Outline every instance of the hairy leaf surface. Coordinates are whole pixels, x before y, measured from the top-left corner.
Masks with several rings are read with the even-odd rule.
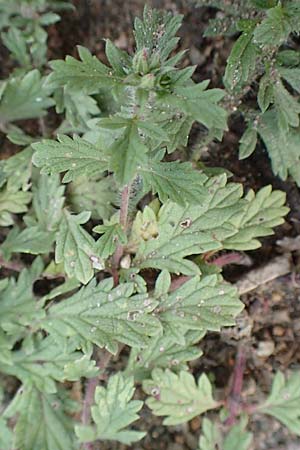
[[[118,341],[131,346],[146,346],[148,342],[148,336],[155,335],[161,331],[161,326],[158,320],[150,314],[158,303],[143,294],[133,296],[134,284],[125,284],[113,289],[113,280],[107,279],[96,285],[94,281],[66,300],[54,305],[49,308],[48,316],[43,326],[59,340],[63,342],[65,337],[76,337],[79,345],[85,347],[86,343],[92,342],[101,347],[106,347],[111,353],[116,353],[118,349]]]
[[[285,379],[284,374],[280,372],[277,372],[273,381],[271,393],[266,402],[259,406],[259,411],[274,417],[288,427],[291,431],[299,436],[300,434],[300,391],[299,372],[293,372],[290,377]]]
[[[90,216],[90,213],[84,212],[78,215],[71,215],[65,208],[56,238],[55,260],[57,264],[63,261],[66,273],[70,277],[74,277],[84,284],[87,284],[93,276],[94,272],[94,268],[99,269],[103,269],[103,263],[100,257],[98,257],[95,247],[95,242],[90,234],[79,225],[86,223]]]
[[[139,418],[138,413],[144,402],[136,400],[132,400],[135,391],[133,377],[125,377],[120,373],[110,377],[108,383],[107,388],[100,386],[96,387],[95,398],[95,405],[92,406],[91,411],[94,426],[86,426],[76,425],[76,432],[81,442],[93,441],[97,439],[104,440],[115,440],[127,445],[139,440],[145,436],[145,432],[140,432],[126,429]]]
[[[199,415],[218,406],[212,396],[212,387],[210,382],[206,375],[202,374],[199,379],[197,385],[193,376],[189,373],[185,371],[181,371],[178,375],[172,372],[168,369],[164,371],[161,369],[154,369],[152,373],[152,379],[144,381],[143,388],[147,394],[152,395],[146,402],[148,406],[152,409],[154,415],[163,416],[167,416],[163,422],[166,425],[175,425],[186,422]]]
[[[245,428],[246,428],[248,422],[247,418],[243,418],[236,424],[231,427],[227,435],[223,436],[221,432],[221,428],[218,424],[213,422],[206,418],[204,418],[202,424],[202,434],[199,440],[199,450],[214,450],[217,448],[224,450],[249,450],[253,439],[252,433],[247,432]]]
[[[75,135],[73,139],[67,136],[59,136],[58,141],[50,140],[45,140],[39,143],[33,144],[33,148],[37,151],[33,157],[33,161],[36,166],[42,168],[41,172],[47,174],[53,174],[65,172],[63,182],[68,183],[78,176],[85,175],[93,176],[104,171],[108,168],[108,163],[102,151],[94,145]]]
[[[183,258],[189,255],[195,255],[228,248],[232,248],[245,250],[260,247],[256,237],[272,234],[272,227],[283,223],[283,217],[289,210],[282,206],[285,200],[284,194],[279,191],[272,192],[270,187],[264,188],[255,195],[252,191],[242,200],[242,187],[238,184],[226,184],[226,176],[209,179],[206,185],[207,189],[207,194],[202,204],[197,206],[189,205],[185,207],[169,202],[165,203],[159,212],[156,235],[140,242],[135,261],[136,265],[142,268],[147,267],[166,269],[172,272],[193,275],[199,273],[199,268],[191,261]],[[264,215],[259,209],[262,203],[264,207]]]

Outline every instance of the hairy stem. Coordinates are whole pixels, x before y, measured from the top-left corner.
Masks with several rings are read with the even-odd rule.
[[[100,370],[100,374],[96,377],[89,379],[87,383],[83,405],[81,420],[83,425],[89,425],[91,417],[91,407],[94,402],[94,397],[96,388],[101,380],[103,380],[105,375],[105,371],[113,355],[107,351],[103,350],[102,356],[97,365]],[[93,450],[94,448],[93,442],[83,443],[83,450]]]
[[[124,186],[121,196],[120,217],[120,224],[126,234],[126,230],[127,232],[128,212],[129,202],[131,189],[131,185],[129,184]],[[120,243],[117,247],[112,259],[112,273],[115,287],[119,281],[118,268],[120,263],[121,257],[122,259],[124,248]]]
[[[227,407],[229,411],[229,415],[225,422],[225,425],[230,426],[234,425],[237,417],[241,410],[241,396],[243,384],[244,373],[246,365],[246,356],[244,347],[241,345],[239,345],[236,357],[231,388],[229,396],[227,403]]]

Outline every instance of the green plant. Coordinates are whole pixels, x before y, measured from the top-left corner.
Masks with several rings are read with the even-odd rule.
[[[212,19],[206,32],[207,36],[226,34],[237,36],[228,59],[223,81],[228,93],[228,102],[234,114],[238,111],[244,118],[247,124],[245,131],[240,141],[239,155],[240,159],[248,158],[254,151],[259,138],[263,141],[269,155],[274,173],[285,180],[290,175],[300,186],[300,142],[299,119],[300,108],[299,101],[300,86],[299,82],[300,66],[300,56],[297,38],[300,28],[300,6],[298,1],[288,0],[279,1],[275,0],[251,0],[239,2],[219,0],[215,2],[205,1],[197,2],[199,6],[209,5],[214,7],[221,12],[222,16]],[[256,94],[256,105],[253,99],[249,101],[249,92]]]
[[[259,237],[270,235],[274,227],[281,224],[287,211],[284,193],[265,187],[255,194],[251,189],[245,196],[241,185],[228,182],[226,174],[211,175],[211,171],[180,159],[177,151],[185,146],[193,123],[198,120],[219,140],[226,127],[226,112],[219,104],[225,93],[219,89],[208,89],[208,80],[197,85],[191,80],[195,67],[177,68],[184,52],[173,53],[178,41],[176,34],[183,18],[145,8],[143,20],[135,19],[136,52],[132,56],[116,48],[111,41],[106,40],[106,53],[110,66],[106,66],[85,48],[79,47],[79,60],[72,57],[50,63],[51,73],[46,77],[35,70],[5,81],[0,106],[3,129],[11,140],[25,148],[1,163],[0,221],[5,238],[0,247],[2,267],[21,274],[2,279],[0,286],[0,367],[3,379],[14,377],[21,382],[10,404],[4,389],[0,391],[3,403],[0,419],[0,448],[24,450],[92,448],[95,440],[115,440],[129,445],[146,434],[127,428],[138,419],[143,402],[133,399],[136,381],[141,382],[148,397],[146,402],[155,415],[166,416],[165,425],[182,423],[211,409],[229,406],[229,426],[244,410],[232,411],[231,404],[213,399],[211,383],[205,373],[196,381],[188,371],[188,362],[202,355],[196,344],[211,330],[216,331],[236,323],[234,319],[243,307],[235,288],[223,280],[219,268],[210,261],[211,256],[225,249],[248,250],[260,247]],[[254,410],[272,415],[299,434],[299,382],[295,373],[287,382],[278,374],[269,399]],[[57,130],[49,130],[43,117],[52,105],[64,116],[60,129],[66,133],[77,130],[77,135],[62,134],[55,138]],[[41,136],[32,136],[11,124],[28,117],[42,119]],[[127,366],[107,379],[106,368],[125,346],[130,351]],[[213,440],[222,440],[212,423],[205,421],[199,449],[213,448]],[[76,402],[71,395],[73,382],[87,378],[83,402]],[[234,439],[239,432],[247,444],[250,439],[243,417],[225,439]],[[41,293],[34,285],[42,279],[47,291]]]

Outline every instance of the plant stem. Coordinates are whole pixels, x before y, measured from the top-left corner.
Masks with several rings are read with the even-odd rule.
[[[100,381],[104,379],[105,371],[113,355],[107,351],[103,349],[103,354],[97,365],[100,370],[100,374],[96,377],[89,379],[87,383],[83,405],[81,420],[83,425],[89,425],[91,417],[91,407],[94,402],[94,397],[96,388]],[[93,442],[88,442],[83,444],[83,450],[93,450],[94,448]]]
[[[191,279],[191,277],[189,276],[182,275],[172,280],[171,284],[170,289],[171,292],[179,288],[185,283]]]
[[[220,256],[215,259],[211,261],[208,262],[211,264],[213,264],[219,267],[223,267],[230,264],[234,263],[238,263],[243,259],[243,255],[240,253],[235,252],[231,252]]]
[[[235,422],[236,418],[240,412],[241,408],[241,396],[243,384],[244,371],[246,366],[246,356],[244,347],[240,343],[237,353],[235,363],[231,388],[229,396],[227,403],[227,407],[229,411],[229,416],[225,421],[225,425],[232,426]]]
[[[25,267],[22,263],[11,261],[5,261],[0,255],[0,268],[3,267],[3,268],[17,272],[21,272]]]
[[[120,224],[126,234],[127,229],[128,215],[129,199],[130,197],[131,185],[129,184],[125,185],[122,191],[121,198],[120,217],[119,215]],[[118,268],[120,263],[121,257],[122,259],[124,248],[120,243],[117,247],[112,259],[112,272],[115,286],[118,284],[119,280]]]

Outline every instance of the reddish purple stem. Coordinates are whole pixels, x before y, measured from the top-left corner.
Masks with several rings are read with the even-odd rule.
[[[241,408],[241,396],[243,385],[243,381],[246,364],[246,357],[244,348],[241,346],[239,346],[237,353],[233,375],[231,390],[229,396],[227,403],[227,407],[229,411],[229,415],[224,424],[231,427],[235,422],[237,417],[240,412]]]
[[[113,355],[104,349],[102,357],[97,364],[100,370],[99,376],[89,379],[87,383],[83,405],[81,420],[83,425],[89,425],[91,417],[91,407],[94,402],[95,391],[100,381],[104,379],[105,370],[107,367]],[[94,450],[94,442],[88,442],[83,444],[83,450]]]

